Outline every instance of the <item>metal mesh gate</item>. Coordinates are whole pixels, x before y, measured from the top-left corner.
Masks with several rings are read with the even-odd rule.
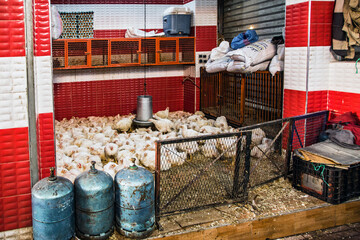
[[[230,133],[204,136],[192,138],[157,141],[155,178],[156,198],[156,216],[158,221],[161,216],[175,212],[195,209],[201,207],[224,203],[238,202],[247,200],[248,189],[270,182],[281,177],[286,177],[292,169],[292,151],[301,147],[310,145],[317,142],[320,132],[324,130],[329,111],[321,111],[300,116],[276,120],[240,128],[237,133]]]
[[[214,117],[222,115],[226,116],[230,122],[239,125],[244,124],[248,125],[282,118],[282,100],[283,84],[283,72],[278,72],[273,78],[269,71],[260,71],[249,74],[238,74],[226,72],[212,73],[207,73],[205,69],[201,67],[200,77],[201,93],[200,106],[202,111],[207,114]]]
[[[156,186],[156,211],[158,216],[168,213],[184,210],[189,210],[210,205],[228,202],[243,201],[247,196],[247,188],[249,176],[250,152],[242,151],[249,148],[251,142],[244,139],[251,139],[251,132],[240,132],[238,133],[232,133],[183,139],[167,140],[161,141],[157,143],[157,152],[155,178]]]

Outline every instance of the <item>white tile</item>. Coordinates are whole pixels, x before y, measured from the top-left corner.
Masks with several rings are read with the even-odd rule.
[[[195,9],[195,25],[198,26],[216,26],[218,21],[217,20],[217,1],[211,0],[196,0],[195,3],[196,4]]]
[[[27,85],[26,66],[26,57],[2,57],[0,60],[0,79],[3,81],[0,81],[0,93],[26,92]]]
[[[157,28],[163,29],[163,12],[169,7],[182,7],[183,5],[150,4],[147,4],[145,10],[144,5],[140,4],[55,4],[59,12],[75,12],[94,11],[94,30],[109,29],[125,29],[132,27],[143,29],[145,25],[144,17],[146,12],[146,28],[150,29],[152,28],[159,29]]]
[[[308,0],[286,0],[286,5],[290,5],[306,2],[308,2]]]
[[[8,240],[12,239],[17,240],[31,240],[32,238],[32,228],[30,227],[26,227],[28,228],[22,228],[8,231],[0,232],[0,239]]]
[[[44,113],[53,112],[53,88],[52,73],[51,56],[43,56],[34,58],[35,85],[36,105],[36,114]]]
[[[329,90],[329,64],[331,56],[328,45],[324,47],[310,47],[310,51],[309,72],[309,86],[308,90],[311,91]]]
[[[25,57],[13,57],[9,58],[0,58],[0,74],[2,81],[0,81],[0,129],[23,127],[28,126],[27,111],[27,96],[26,89],[27,85],[26,74],[26,61]]]
[[[307,47],[296,47],[292,48],[285,48],[284,75],[284,88],[293,90],[306,91],[306,76],[307,54]]]
[[[54,71],[54,83],[78,82],[89,81],[117,80],[118,79],[129,79],[144,78],[145,74],[147,78],[162,77],[168,76],[169,77],[180,76],[184,76],[184,65],[168,65],[166,66],[150,66],[146,67],[146,74],[144,73],[145,69],[144,67],[127,67],[95,69],[85,69],[73,70],[68,73],[65,71]]]
[[[329,65],[330,70],[329,74],[330,76],[329,86],[329,90],[345,92],[354,93],[360,93],[360,64],[358,64],[358,68],[359,70],[357,75],[356,72],[355,63],[354,61],[348,62],[344,62],[332,60]]]

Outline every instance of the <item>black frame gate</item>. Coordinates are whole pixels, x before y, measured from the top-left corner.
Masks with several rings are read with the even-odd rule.
[[[250,155],[251,131],[245,132],[229,133],[188,138],[158,141],[156,144],[157,153],[156,158],[155,181],[155,199],[156,205],[155,210],[157,223],[161,215],[168,214],[179,211],[192,210],[203,207],[229,202],[239,202],[247,199],[247,189],[250,171]],[[206,141],[221,141],[226,144],[227,149],[214,158],[203,158],[196,156],[192,159],[186,159],[183,165],[175,167],[169,170],[160,172],[161,167],[161,157],[165,155],[164,151],[170,152],[170,157],[177,158],[177,153],[171,149],[177,145],[185,145],[189,147],[196,147],[199,143],[206,144]],[[229,152],[235,153],[232,158],[227,156]],[[174,178],[177,180],[179,185],[174,185]],[[161,195],[159,191],[166,191],[166,194]],[[210,184],[211,180],[217,184]],[[190,192],[193,196],[187,197]],[[242,147],[246,151],[241,151]],[[181,168],[181,171],[176,170]],[[192,199],[197,197],[199,199]]]

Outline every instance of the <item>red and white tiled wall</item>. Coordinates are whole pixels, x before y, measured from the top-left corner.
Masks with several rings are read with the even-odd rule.
[[[34,74],[35,96],[35,101],[37,132],[37,143],[39,174],[39,178],[41,179],[49,176],[49,167],[55,166],[54,133],[53,99],[52,82],[51,47],[50,24],[50,5],[49,0],[33,0],[33,21],[34,43]]]
[[[195,67],[191,66],[187,67],[185,71],[185,75],[191,78],[194,83],[198,86],[200,86],[200,67],[204,66],[204,62],[202,63],[199,62],[200,58],[202,61],[207,60],[210,53],[213,48],[217,47],[217,1],[213,0],[195,0],[193,1],[189,1],[183,6],[189,7],[193,11],[192,28],[194,31],[196,39],[196,52]],[[192,112],[200,109],[200,92],[199,88],[189,81],[184,83],[184,93],[186,96],[184,104],[184,110]]]
[[[182,82],[184,75],[184,65],[177,66],[152,66],[147,68],[145,74],[144,67],[131,67],[123,68],[59,71],[54,71],[54,98],[55,118],[59,120],[73,116],[82,117],[93,115],[102,116],[106,115],[127,114],[136,111],[136,104],[137,96],[145,94],[144,87],[144,81],[146,77],[146,94],[153,95],[153,110],[157,111],[169,107],[171,111],[184,110],[184,86]],[[145,7],[143,1],[127,0],[114,1],[110,0],[96,2],[89,0],[73,0],[69,1],[59,0],[53,0],[52,2],[61,12],[94,11],[94,38],[103,38],[124,37],[125,32],[128,27],[143,29],[163,31],[163,12],[169,7],[176,7],[185,5],[183,0],[160,0],[146,1]],[[146,19],[143,18],[146,12]]]
[[[350,111],[357,113],[360,117],[360,75],[355,73],[355,66],[354,62],[339,62],[334,60],[329,51],[331,44],[331,31],[334,2],[330,0],[326,1],[319,0],[315,1],[291,0],[286,0],[286,27],[285,42],[286,50],[284,94],[284,117],[292,116],[321,110],[328,109],[333,113],[338,114]],[[309,55],[308,70],[307,67],[307,59]]]
[[[0,6],[0,232],[7,230],[31,226],[31,187],[29,166],[28,125],[27,100],[27,78],[26,65],[25,42],[25,25],[24,4],[23,0],[11,0],[7,1],[1,1]]]

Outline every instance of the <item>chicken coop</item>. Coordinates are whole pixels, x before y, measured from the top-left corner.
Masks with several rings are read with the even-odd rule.
[[[219,229],[210,236],[221,235],[221,228],[243,223],[239,219],[247,220],[249,225],[255,226],[253,220],[288,214],[328,206],[330,219],[343,219],[340,213],[330,215],[334,208],[294,191],[283,179],[292,173],[292,155],[294,150],[315,143],[327,120],[346,112],[360,113],[360,81],[353,61],[337,61],[330,52],[335,1],[278,0],[274,1],[210,0],[102,0],[58,0],[40,1],[9,0],[0,3],[1,34],[0,59],[1,88],[0,95],[0,239],[32,239],[32,213],[31,188],[40,180],[50,176],[49,167],[55,167],[57,175],[73,180],[81,173],[91,168],[90,161],[95,161],[97,169],[107,171],[113,178],[117,172],[130,165],[133,158],[155,176],[155,211],[158,230],[152,236],[157,237],[203,231],[208,228]],[[223,41],[230,41],[240,33],[255,29],[262,40],[284,35],[284,69],[273,76],[268,70],[245,73],[233,73],[226,71],[207,73],[205,67],[214,49]],[[186,8],[186,14],[191,13],[189,34],[180,32],[165,37],[163,19],[165,11],[170,8]],[[151,96],[152,118],[147,128],[136,128],[134,123],[139,109],[138,96]],[[341,208],[352,216],[349,221],[360,221],[353,210],[360,209],[357,200]],[[223,214],[221,218],[207,220],[201,224],[187,215],[196,212],[203,216]],[[287,231],[276,233],[264,231],[264,237],[272,238],[290,235]],[[238,226],[251,236],[256,235],[256,227]],[[301,197],[287,206],[286,196]],[[309,226],[307,230],[318,229],[322,226]],[[204,213],[210,208],[216,212]],[[290,233],[302,232],[302,228]]]

